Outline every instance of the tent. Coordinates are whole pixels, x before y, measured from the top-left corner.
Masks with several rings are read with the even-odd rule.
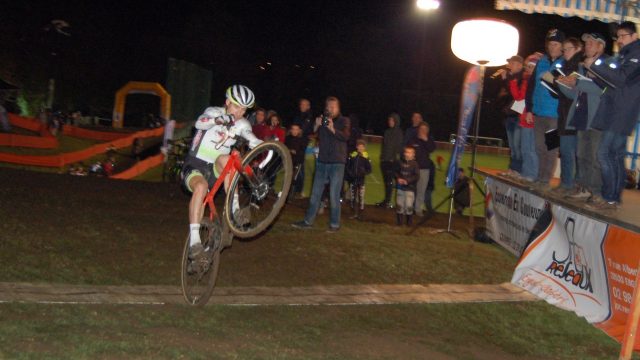
[[[640,23],[640,4],[638,0],[496,0],[495,4],[495,8],[499,10],[516,10],[528,13],[553,14],[568,17],[578,17],[588,20],[599,20],[606,23],[611,23],[620,22],[624,20]]]

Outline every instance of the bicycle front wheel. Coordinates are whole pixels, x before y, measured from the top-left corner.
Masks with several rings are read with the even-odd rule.
[[[281,142],[264,142],[253,149],[243,158],[242,165],[243,171],[236,172],[230,184],[225,203],[224,219],[228,223],[230,231],[235,235],[242,238],[253,237],[266,229],[273,221],[279,213],[287,198],[291,184],[291,180],[293,171],[292,162],[289,150]]]

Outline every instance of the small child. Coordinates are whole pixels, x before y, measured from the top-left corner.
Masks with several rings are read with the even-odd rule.
[[[412,220],[414,209],[416,187],[419,177],[419,166],[415,159],[415,149],[411,146],[404,146],[403,157],[396,165],[395,178],[396,176],[397,190],[396,198],[397,208],[397,225],[403,225],[406,215],[406,222],[407,226],[412,225]]]
[[[358,139],[356,142],[356,150],[350,154],[346,167],[351,198],[350,199],[350,206],[354,211],[354,215],[350,218],[361,220],[364,209],[365,183],[365,176],[372,172],[369,156],[366,150],[366,142],[362,139]]]
[[[301,176],[302,166],[304,166],[305,156],[307,141],[302,135],[302,130],[299,124],[292,124],[290,127],[289,134],[285,139],[285,144],[290,151],[292,158],[293,168],[294,170],[292,184],[294,197],[297,198],[301,195],[303,188],[303,176]]]

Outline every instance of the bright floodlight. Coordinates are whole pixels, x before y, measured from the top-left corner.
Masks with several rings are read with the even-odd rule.
[[[441,3],[437,0],[417,0],[417,7],[422,10],[434,10],[439,8],[440,4]]]
[[[463,60],[476,65],[493,66],[501,66],[507,63],[507,59],[518,53],[519,35],[518,30],[513,26],[503,21],[490,19],[474,19],[457,23],[452,30],[451,47],[454,54],[459,58]]]

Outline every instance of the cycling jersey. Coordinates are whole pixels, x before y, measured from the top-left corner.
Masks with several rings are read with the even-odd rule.
[[[195,126],[197,130],[182,170],[182,175],[186,188],[191,191],[189,183],[194,176],[203,176],[211,188],[219,174],[214,164],[218,156],[230,154],[231,148],[236,142],[236,137],[241,136],[249,141],[249,147],[253,148],[263,142],[252,133],[250,123],[244,118],[234,120],[231,115],[227,115],[225,109],[221,107],[209,107],[205,111],[197,120]]]
[[[243,118],[234,120],[231,116],[227,115],[225,109],[221,107],[209,107],[205,111],[197,120],[195,126],[198,130],[195,135],[190,150],[189,155],[209,163],[214,163],[219,155],[230,154],[231,148],[236,142],[236,136],[240,136],[248,140],[251,149],[263,142],[252,133],[250,122]]]

